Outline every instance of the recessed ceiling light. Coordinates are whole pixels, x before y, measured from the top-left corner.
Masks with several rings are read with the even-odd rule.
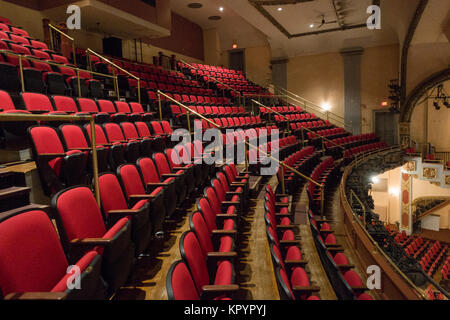
[[[223,12],[224,8],[222,7],[220,7],[219,10],[221,12]]]
[[[211,16],[207,18],[210,20],[219,20],[222,18],[219,16]]]
[[[200,3],[190,3],[187,5],[189,8],[196,9],[203,7],[204,6]]]
[[[280,7],[276,10],[281,11],[284,9],[281,7]]]
[[[310,24],[309,27],[312,28],[314,27],[314,24]]]

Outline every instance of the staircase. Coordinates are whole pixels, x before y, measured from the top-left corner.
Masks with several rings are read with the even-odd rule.
[[[25,182],[23,177],[21,174],[9,171],[6,169],[0,169],[0,221],[4,218],[26,210],[42,210],[48,213],[49,211],[49,206],[30,203],[30,196],[31,188],[25,186]]]

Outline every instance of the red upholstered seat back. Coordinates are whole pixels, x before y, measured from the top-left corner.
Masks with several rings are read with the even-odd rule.
[[[60,128],[62,134],[66,143],[67,147],[67,148],[71,149],[82,148],[88,148],[89,146],[84,135],[82,130],[80,126],[74,125],[69,124],[67,125],[62,125]]]
[[[76,187],[60,192],[56,199],[56,207],[69,242],[74,239],[91,238],[99,238],[103,237],[106,231],[105,225],[102,216],[95,199],[90,189],[86,187]]]
[[[204,285],[208,285],[209,283],[208,269],[207,268],[205,259],[206,259],[199,242],[194,232],[189,231],[184,234],[180,240],[180,250],[185,253],[182,254],[188,265],[198,292],[200,294]]]
[[[96,144],[99,145],[108,144],[109,142],[102,127],[96,123],[95,128]],[[87,124],[85,127],[88,134],[90,140],[92,141],[91,134],[90,124]]]
[[[212,209],[215,214],[220,214],[221,212],[220,202],[217,196],[215,191],[212,187],[208,187],[205,191],[205,194],[209,202]]]
[[[344,274],[344,278],[350,286],[355,286],[355,287],[359,286],[363,286],[363,282],[362,281],[358,274],[354,271],[353,270],[349,270]]]
[[[53,96],[53,100],[57,111],[72,112],[74,113],[79,111],[78,110],[75,102],[72,98],[64,96]]]
[[[99,176],[99,186],[101,203],[105,214],[107,214],[111,210],[117,210],[128,209],[127,203],[123,193],[122,189],[116,176],[110,173],[107,173]]]
[[[341,265],[345,265],[349,264],[349,262],[347,258],[343,253],[339,252],[334,256],[334,260],[336,264]]]
[[[152,159],[148,158],[140,158],[138,161],[138,165],[143,179],[145,184],[152,183],[156,183],[160,182],[160,178],[157,171],[155,164]]]
[[[120,101],[116,101],[115,104],[118,112],[125,113],[131,113],[131,111],[130,107],[127,102]]]
[[[22,97],[25,104],[25,108],[30,111],[36,110],[39,111],[53,111],[53,107],[51,103],[49,98],[45,95],[37,93],[24,92],[23,94],[22,92]]]
[[[198,202],[198,207],[201,211],[210,232],[217,229],[216,220],[216,216],[213,211],[207,199],[205,198],[201,198]]]
[[[8,92],[0,90],[0,109],[3,109],[3,111],[10,110],[15,110],[15,107],[13,102]]]
[[[162,129],[163,127],[164,133],[166,133],[171,134],[173,131],[168,121],[163,120],[162,122],[161,120]]]
[[[31,127],[30,131],[31,137],[33,141],[37,154],[54,153],[64,153],[64,148],[55,129],[50,127],[44,126]]]
[[[120,177],[122,181],[125,192],[128,196],[133,195],[145,194],[145,189],[142,183],[142,180],[138,171],[135,165],[131,164],[126,164],[121,166],[120,166],[118,170]]]
[[[134,102],[130,102],[131,111],[135,113],[143,113],[144,111],[142,105],[139,103]]]
[[[139,135],[136,128],[132,123],[128,122],[122,122],[121,125],[122,129],[126,139],[134,139],[139,138]]]
[[[116,113],[116,110],[112,102],[113,101],[100,99],[100,100],[97,101],[100,111],[112,114]]]
[[[105,131],[107,135],[109,141],[113,142],[120,141],[124,141],[126,140],[122,131],[122,130],[118,124],[114,123],[105,123],[104,126]]]
[[[165,174],[170,174],[171,172],[171,170],[168,162],[166,156],[162,153],[157,153],[153,155],[153,158],[157,167],[158,171],[160,175]]]
[[[196,288],[190,272],[187,266],[183,261],[178,261],[169,269],[170,280],[168,289],[169,293],[169,298],[176,300],[199,300],[199,295]]]
[[[140,137],[150,137],[151,135],[150,131],[146,123],[142,122],[135,122],[135,125],[138,131]]]
[[[163,134],[164,132],[162,128],[160,123],[156,121],[152,121],[151,123],[152,127],[154,133],[158,135],[159,134]]]
[[[81,111],[87,112],[91,112],[98,113],[99,111],[96,103],[94,100],[85,98],[79,98],[78,101],[80,108]]]
[[[194,230],[201,247],[205,256],[210,252],[214,251],[213,245],[211,239],[211,235],[205,220],[200,212],[196,212],[192,214],[191,221],[191,229]]]
[[[280,279],[284,285],[288,290],[290,295],[290,297],[292,300],[296,300],[291,288],[290,282],[288,277],[284,269],[279,268],[278,270],[279,270]]]
[[[59,281],[65,275],[68,264],[57,234],[50,220],[44,211],[29,211],[10,218],[0,223],[0,288],[3,295],[15,292],[49,292]]]
[[[226,200],[226,192],[222,185],[218,179],[213,179],[212,181],[212,185],[214,189],[216,192],[217,197],[220,202],[222,202]]]

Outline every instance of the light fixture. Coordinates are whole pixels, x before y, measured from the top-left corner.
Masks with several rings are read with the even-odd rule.
[[[314,24],[310,24],[309,26],[310,28],[314,28]]]
[[[281,11],[284,9],[282,7],[277,7],[279,8],[276,10]]]
[[[219,7],[219,11],[222,12],[224,11],[224,8],[223,7]]]
[[[387,101],[383,101],[382,103],[381,101],[381,106],[383,107],[387,107],[388,106],[388,102]]]
[[[233,49],[237,49],[238,47],[237,43],[235,41],[232,46]]]
[[[321,108],[325,111],[330,111],[331,109],[331,107],[329,103],[326,103],[322,104]]]
[[[380,183],[379,182],[379,178],[375,176],[374,176],[370,178],[371,182],[374,184]]]
[[[398,197],[400,193],[400,189],[397,187],[391,187],[393,188],[389,188],[389,194],[393,196],[397,196]]]

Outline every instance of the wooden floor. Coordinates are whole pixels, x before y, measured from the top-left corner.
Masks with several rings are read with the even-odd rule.
[[[264,218],[264,190],[263,187],[256,199],[250,199],[251,203],[248,213],[242,220],[241,231],[238,241],[239,245],[237,249],[239,261],[236,265],[237,281],[241,288],[236,296],[236,300],[280,300],[266,234],[266,228]],[[120,290],[113,299],[122,300],[167,300],[166,283],[166,278],[168,270],[174,261],[180,259],[179,244],[179,237],[190,228],[188,221],[190,214],[196,210],[195,200],[190,202],[184,213],[180,212],[174,222],[167,225],[167,235],[161,251],[153,258],[149,257],[142,257],[138,260],[128,285]],[[313,283],[321,287],[320,294],[322,300],[336,300],[336,296],[322,265],[316,250],[309,225],[305,224],[299,226],[303,257],[309,261],[307,270]],[[307,205],[307,197],[304,189],[296,198],[294,205]],[[273,177],[269,180],[265,181],[264,185],[268,183],[275,187],[277,178]]]

